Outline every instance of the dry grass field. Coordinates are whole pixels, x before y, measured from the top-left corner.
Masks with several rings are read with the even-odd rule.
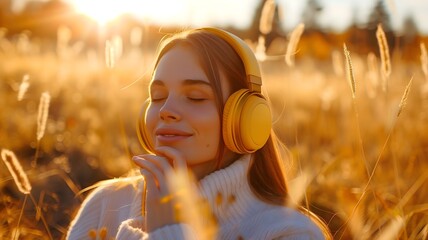
[[[261,61],[265,91],[272,103],[275,131],[287,148],[290,156],[286,161],[292,195],[325,220],[336,239],[428,239],[428,79],[422,63],[406,62],[392,52],[389,78],[383,77],[381,57],[373,54],[359,55],[349,48],[355,87],[354,98],[343,48],[331,53],[331,61],[321,61],[309,56],[299,56],[292,67],[286,64],[285,55]],[[142,44],[138,29],[130,38],[113,38],[94,47],[88,46],[83,42],[73,42],[67,29],[60,29],[56,43],[47,43],[24,32],[18,36],[6,38],[4,28],[0,33],[0,147],[4,161],[0,161],[0,239],[62,239],[77,209],[87,193],[77,194],[83,189],[101,180],[125,175],[132,167],[131,156],[142,152],[135,131],[135,124],[139,110],[147,95],[147,83],[151,72],[154,47]],[[17,176],[22,186],[18,187],[5,163],[12,160],[12,151],[29,179],[27,184],[22,174]]]

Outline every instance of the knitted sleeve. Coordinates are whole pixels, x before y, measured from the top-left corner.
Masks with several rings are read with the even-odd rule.
[[[178,224],[168,225],[160,228],[150,233],[145,233],[140,227],[142,223],[142,216],[138,219],[132,219],[125,221],[120,225],[118,233],[116,239],[123,240],[127,239],[132,240],[138,240],[142,239],[151,240],[192,240],[197,238],[196,234],[190,226],[186,224]]]
[[[274,235],[278,235],[272,239],[285,240],[322,240],[326,239],[324,235],[320,229],[308,219],[306,219],[299,217],[294,217],[292,223],[288,223],[286,227],[283,228]]]
[[[68,230],[66,239],[72,240],[77,239],[87,239],[96,233],[92,232],[101,227],[99,221],[102,215],[103,209],[103,199],[105,199],[104,192],[102,188],[98,188],[89,195],[88,196],[83,203],[77,214],[71,223],[69,230]]]
[[[286,234],[280,237],[274,239],[277,240],[323,240],[325,239],[324,236],[323,236],[318,233],[312,233],[308,232],[306,233],[297,233],[293,234],[293,233]]]
[[[240,232],[244,235],[244,239],[249,236],[255,236],[255,239],[298,240],[322,240],[326,239],[321,229],[306,216],[293,209],[284,207],[276,207],[255,215],[251,218],[247,220],[240,230]]]

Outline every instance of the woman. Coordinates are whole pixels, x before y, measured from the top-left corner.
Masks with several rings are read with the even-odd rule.
[[[150,153],[132,158],[140,169],[141,177],[111,181],[97,188],[84,202],[68,232],[68,239],[96,238],[139,239],[308,239],[323,239],[330,236],[322,224],[298,210],[286,206],[288,194],[283,164],[277,152],[274,135],[271,131],[271,116],[268,103],[261,93],[261,77],[257,62],[249,47],[240,39],[230,33],[214,28],[203,28],[182,32],[164,41],[157,58],[149,89],[149,97],[138,125],[138,132],[142,145]]]

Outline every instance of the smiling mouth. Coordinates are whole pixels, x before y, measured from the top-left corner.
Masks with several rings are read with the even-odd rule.
[[[156,139],[161,143],[172,143],[186,139],[192,136],[192,134],[178,130],[174,129],[157,129],[155,133],[156,135]]]
[[[157,139],[159,143],[166,144],[170,144],[178,142],[186,139],[190,137],[192,135],[181,135],[163,134],[165,135],[160,134],[162,135],[157,135],[156,138]]]

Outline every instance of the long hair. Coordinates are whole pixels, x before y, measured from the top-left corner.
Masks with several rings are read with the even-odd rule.
[[[156,67],[161,57],[172,48],[176,46],[188,46],[190,50],[194,52],[198,59],[201,66],[208,78],[214,89],[218,111],[220,116],[222,116],[225,102],[223,96],[220,77],[226,78],[232,93],[249,87],[246,79],[246,75],[244,65],[241,59],[234,49],[224,40],[211,32],[204,30],[189,30],[174,35],[162,41],[155,65]],[[288,192],[287,187],[283,161],[279,157],[275,143],[275,137],[273,131],[266,144],[254,154],[248,172],[248,179],[251,189],[257,197],[266,202],[279,205],[283,205],[286,201]],[[225,148],[223,140],[221,137],[217,154],[217,166],[221,167],[221,161]]]
[[[222,117],[225,103],[223,96],[220,77],[225,77],[227,80],[232,93],[245,88],[249,88],[244,65],[237,52],[224,40],[220,37],[208,31],[199,29],[184,31],[168,37],[162,41],[154,68],[155,69],[161,57],[172,48],[176,46],[188,46],[191,51],[193,51],[198,58],[200,64],[208,78],[214,89],[216,103],[220,117]],[[278,205],[284,205],[288,199],[288,190],[284,163],[289,155],[280,153],[287,152],[286,148],[276,137],[273,130],[271,133],[265,145],[253,154],[247,176],[250,187],[253,193],[261,200],[268,203]],[[307,209],[301,206],[297,210],[306,215],[318,226],[323,233],[326,239],[333,239],[326,224],[318,217]],[[222,157],[226,148],[222,138],[220,138],[219,149],[217,152],[217,167],[219,168],[222,164]]]

